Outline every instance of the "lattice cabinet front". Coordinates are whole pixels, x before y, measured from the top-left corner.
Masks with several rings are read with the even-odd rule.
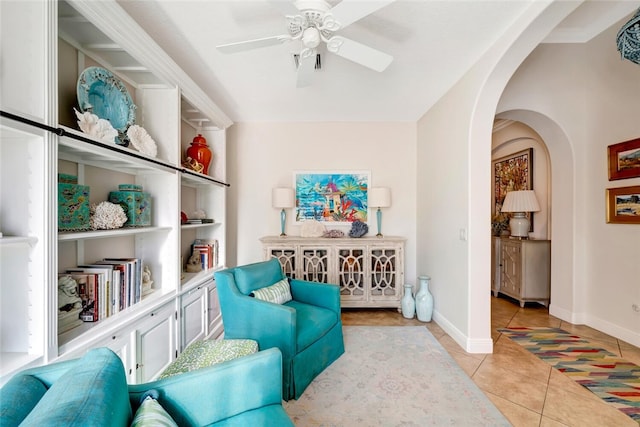
[[[340,288],[341,301],[342,307],[400,307],[404,277],[404,251],[405,239],[400,237],[328,238],[314,238],[269,236],[262,238],[265,259],[278,258],[287,277],[317,282],[337,284]]]

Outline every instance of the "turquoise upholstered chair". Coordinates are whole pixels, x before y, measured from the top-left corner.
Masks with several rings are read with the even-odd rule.
[[[294,426],[281,404],[281,353],[276,349],[266,350],[215,365],[144,384],[127,385],[123,363],[113,351],[104,347],[91,350],[81,358],[25,370],[15,375],[0,390],[0,426],[75,427],[108,427],[129,426],[140,405],[141,397],[152,395],[178,426]],[[148,415],[157,416],[157,411]]]
[[[341,319],[339,287],[335,285],[289,279],[292,300],[282,304],[271,303],[249,296],[254,290],[266,287],[286,278],[278,260],[274,258],[268,261],[227,269],[214,273],[223,320],[225,338],[246,338],[258,341],[260,351],[277,346],[283,354],[283,398],[286,400],[299,398],[311,381],[344,352],[344,345]]]

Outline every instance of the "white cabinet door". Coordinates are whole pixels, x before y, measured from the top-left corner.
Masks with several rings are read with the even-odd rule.
[[[135,358],[134,354],[135,342],[134,343],[135,333],[130,328],[125,330],[116,332],[108,338],[94,346],[93,348],[104,347],[108,347],[116,353],[122,361],[124,366],[127,379],[128,382],[135,382]]]
[[[204,286],[200,286],[181,296],[181,328],[180,351],[182,351],[191,343],[198,339],[204,338],[206,334],[207,319],[205,314],[207,313],[206,294]]]
[[[150,381],[156,378],[176,357],[176,328],[175,309],[174,305],[170,303],[151,313],[146,320],[140,323],[136,330],[136,382],[141,383]]]
[[[223,331],[223,326],[220,307],[218,297],[217,289],[214,282],[211,283],[206,289],[207,297],[207,325],[206,336],[210,338],[217,338]]]

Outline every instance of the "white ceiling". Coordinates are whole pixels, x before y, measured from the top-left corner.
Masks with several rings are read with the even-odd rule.
[[[416,121],[454,84],[534,0],[398,0],[340,31],[342,35],[392,55],[395,59],[386,70],[379,73],[322,50],[322,70],[315,71],[311,87],[296,88],[296,71],[292,56],[301,49],[297,41],[230,55],[217,52],[216,45],[256,38],[286,34],[286,24],[282,14],[265,0],[208,0],[118,0],[122,6],[214,100],[234,122],[261,121]],[[547,38],[546,42],[585,42],[638,8],[640,1],[586,1]]]

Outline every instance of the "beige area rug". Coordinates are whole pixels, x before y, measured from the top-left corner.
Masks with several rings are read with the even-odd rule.
[[[314,380],[297,401],[285,402],[285,408],[296,426],[336,426],[510,426],[508,421],[457,364],[424,326],[344,326],[346,352]]]

